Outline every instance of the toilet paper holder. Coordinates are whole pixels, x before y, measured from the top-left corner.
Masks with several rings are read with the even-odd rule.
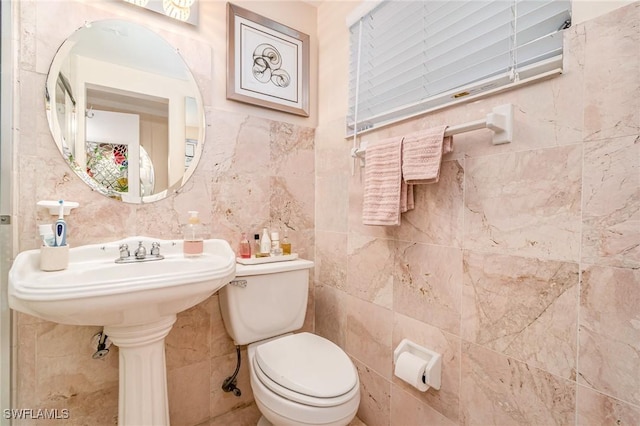
[[[435,352],[419,345],[405,338],[399,344],[394,351],[394,364],[396,363],[401,353],[406,352],[423,359],[428,362],[424,374],[424,382],[430,387],[439,390],[441,386],[442,357],[440,353]]]

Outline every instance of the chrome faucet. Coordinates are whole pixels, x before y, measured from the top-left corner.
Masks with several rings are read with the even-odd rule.
[[[147,253],[142,241],[140,241],[138,246],[134,253],[136,259],[142,259],[146,258]]]
[[[120,256],[114,261],[117,263],[134,263],[158,260],[164,259],[164,256],[160,255],[160,242],[152,242],[152,246],[149,254],[147,254],[147,249],[143,246],[143,241],[139,241],[139,244],[132,256],[130,252],[127,244],[120,244],[119,249]]]

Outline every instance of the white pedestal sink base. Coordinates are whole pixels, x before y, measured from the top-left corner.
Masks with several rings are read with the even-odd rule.
[[[105,327],[104,331],[115,345],[119,347],[119,405],[118,426],[166,426],[170,425],[166,376],[165,343],[165,338],[170,331],[176,319],[176,315],[171,315],[149,324],[133,326],[115,326]]]

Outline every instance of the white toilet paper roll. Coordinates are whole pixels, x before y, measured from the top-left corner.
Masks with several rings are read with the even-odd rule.
[[[398,357],[396,363],[394,373],[396,376],[410,384],[414,387],[423,392],[428,390],[429,386],[424,381],[424,376],[428,361],[412,354],[409,352],[402,352]]]

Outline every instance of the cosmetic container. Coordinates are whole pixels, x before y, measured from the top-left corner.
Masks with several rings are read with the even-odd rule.
[[[239,257],[245,259],[251,258],[251,246],[247,237],[247,234],[243,232],[240,240],[238,252]]]
[[[263,230],[261,238],[260,247],[260,251],[261,257],[269,256],[271,251],[271,241],[268,230],[266,227]]]
[[[290,255],[291,253],[291,244],[288,238],[287,231],[285,228],[283,237],[280,243],[283,255]]]
[[[280,256],[284,253],[283,252],[280,246],[279,233],[277,231],[271,232],[271,250],[270,252],[271,256]]]

